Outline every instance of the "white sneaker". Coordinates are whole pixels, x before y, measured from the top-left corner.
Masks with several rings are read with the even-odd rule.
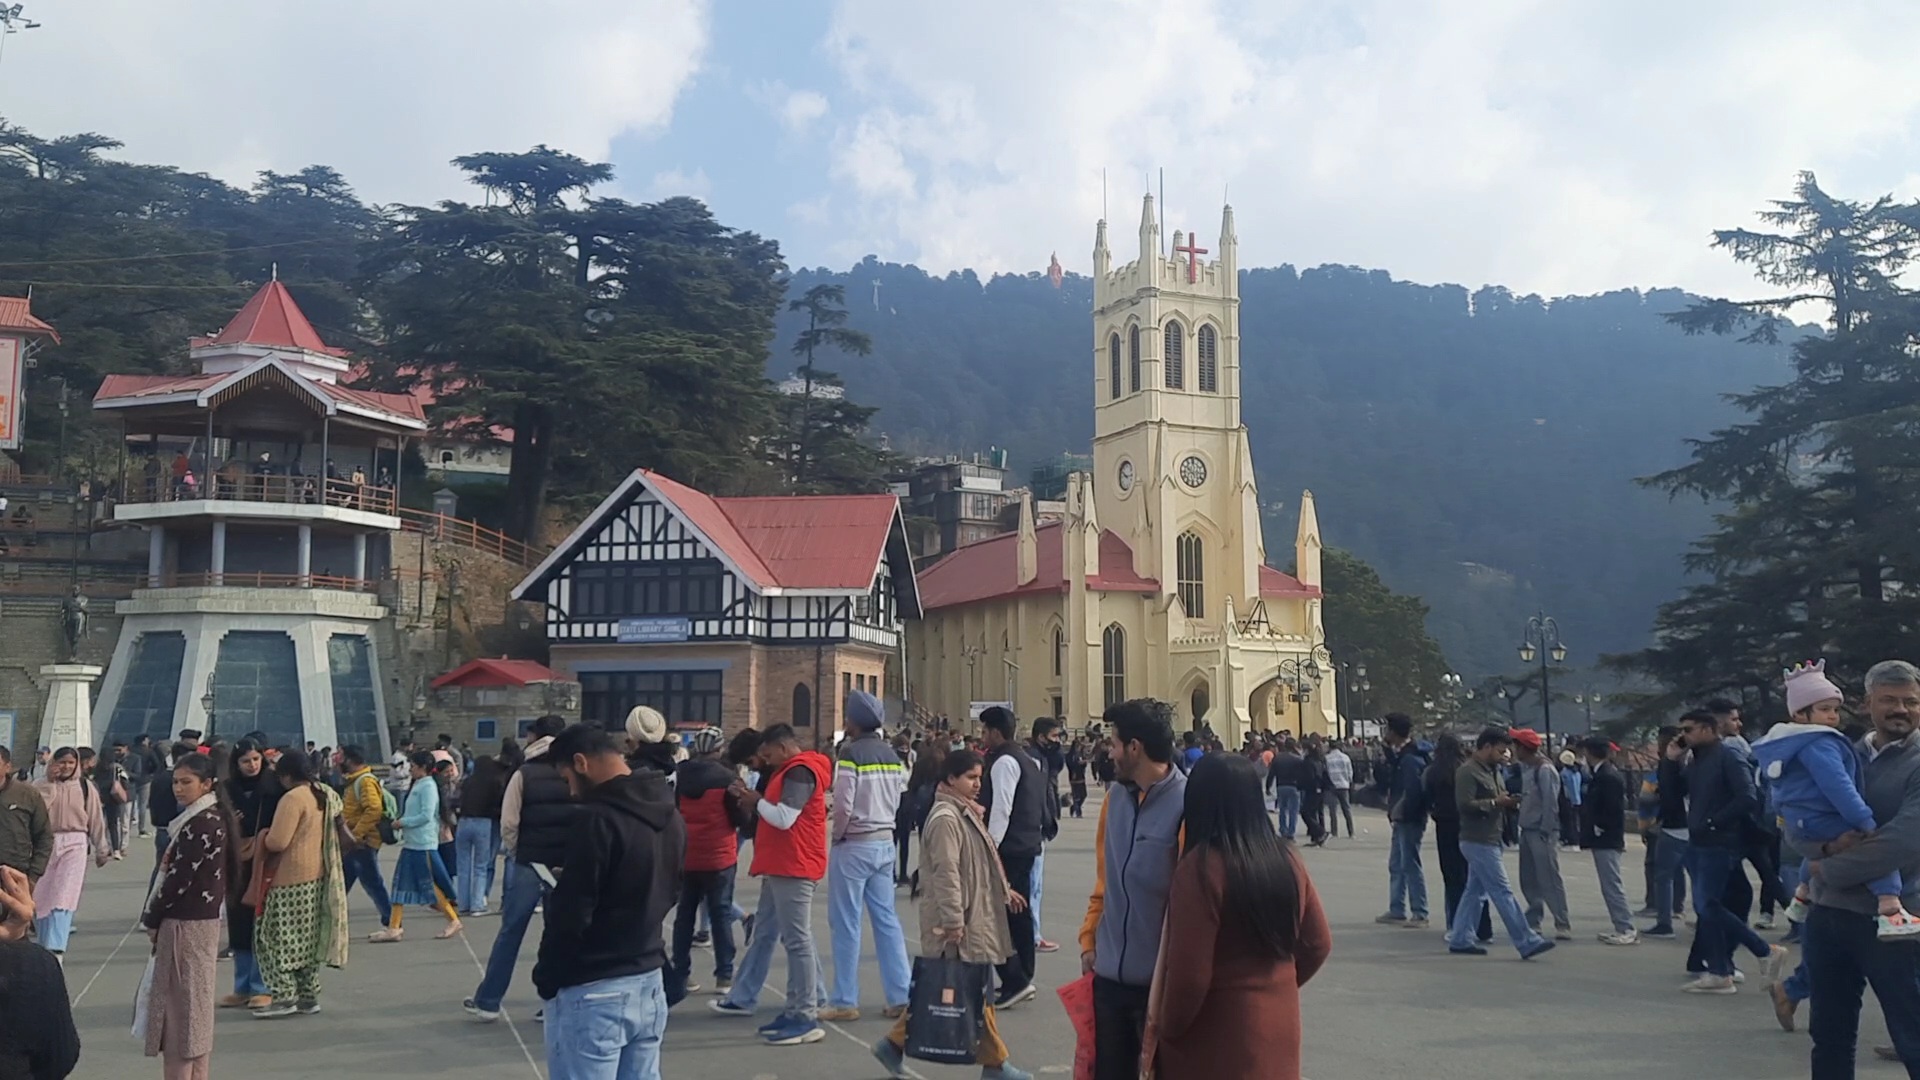
[[[1786,946],[1776,944],[1771,947],[1769,955],[1761,963],[1761,977],[1764,985],[1772,985],[1783,980],[1791,952]]]
[[[1791,923],[1804,923],[1810,913],[1810,906],[1807,901],[1795,895],[1785,912],[1785,917]]]
[[[1639,944],[1640,938],[1637,931],[1630,930],[1625,932],[1603,933],[1598,935],[1598,940],[1605,944],[1613,946],[1630,946]]]
[[[1681,987],[1683,992],[1699,994],[1730,995],[1738,992],[1733,980],[1727,977],[1703,974]]]
[[[1913,938],[1920,935],[1920,919],[1903,910],[1899,914],[1891,916],[1883,915],[1877,917],[1878,930],[1877,935],[1881,940]]]

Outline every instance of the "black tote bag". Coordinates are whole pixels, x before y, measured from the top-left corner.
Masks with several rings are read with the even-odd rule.
[[[914,1059],[945,1064],[972,1064],[976,1058],[976,1049],[983,1031],[985,995],[992,968],[985,963],[967,963],[955,957],[917,957],[914,962],[904,1054]]]

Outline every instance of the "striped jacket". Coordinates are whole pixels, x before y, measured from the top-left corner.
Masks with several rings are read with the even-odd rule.
[[[840,746],[832,791],[830,833],[832,842],[892,837],[899,803],[906,782],[906,772],[894,750],[876,731],[845,740]]]

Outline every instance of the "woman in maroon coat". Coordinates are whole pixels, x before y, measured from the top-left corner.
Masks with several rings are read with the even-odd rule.
[[[1326,916],[1304,867],[1288,844],[1276,835],[1264,808],[1259,771],[1248,758],[1218,753],[1204,756],[1189,774],[1185,811],[1186,850],[1174,873],[1167,908],[1167,928],[1152,996],[1149,1030],[1157,1032],[1156,1075],[1164,1080],[1257,1076],[1265,1080],[1299,1080],[1301,1051],[1300,987],[1318,971],[1330,952],[1331,942]]]

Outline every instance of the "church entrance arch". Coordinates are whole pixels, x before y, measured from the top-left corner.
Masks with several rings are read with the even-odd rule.
[[[1209,688],[1204,681],[1193,688],[1189,698],[1192,722],[1192,728],[1198,730],[1207,717],[1209,706]]]
[[[1276,677],[1257,686],[1250,696],[1248,709],[1254,730],[1264,732],[1276,732],[1291,731],[1285,706],[1288,686]]]

